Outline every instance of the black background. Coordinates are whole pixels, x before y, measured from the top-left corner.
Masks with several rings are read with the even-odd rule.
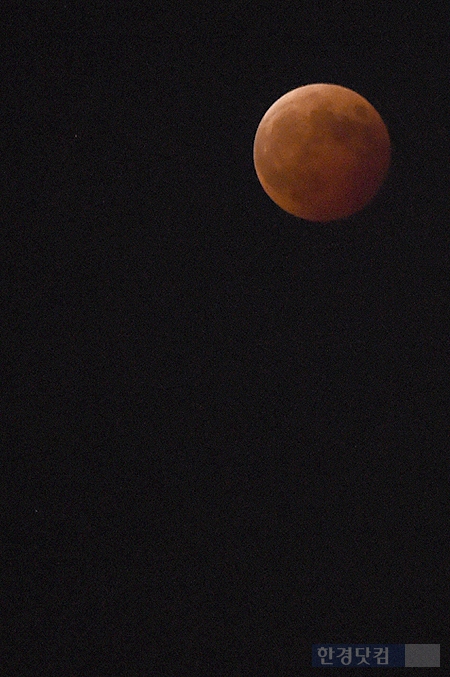
[[[117,2],[6,4],[3,21],[9,33],[2,57],[2,214],[3,322],[2,380],[7,392],[2,429],[2,514],[6,529],[4,570],[6,634],[3,674],[56,675],[299,675],[309,672],[312,642],[443,643],[448,620],[448,472],[450,368],[448,46],[448,12],[429,3],[390,4],[293,2],[263,4],[237,0],[219,3],[163,3],[157,8]],[[388,179],[371,206],[346,221],[316,225],[284,214],[262,191],[253,169],[252,146],[255,129],[269,105],[290,89],[313,82],[332,82],[355,89],[377,108],[390,130],[394,157]]]

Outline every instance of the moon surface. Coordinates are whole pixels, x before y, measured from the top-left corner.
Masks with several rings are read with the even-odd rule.
[[[274,102],[262,118],[255,135],[253,153],[255,170],[262,187],[272,200],[286,212],[306,220],[324,222],[346,218],[364,208],[376,194],[384,181],[390,164],[391,148],[388,130],[376,109],[362,96],[350,89],[334,84],[310,84],[290,91]]]

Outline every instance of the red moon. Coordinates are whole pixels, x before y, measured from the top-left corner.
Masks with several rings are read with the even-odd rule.
[[[376,194],[384,181],[390,164],[391,148],[388,130],[376,109],[361,95],[343,86],[332,84],[310,84],[290,91],[274,102],[262,118],[255,135],[253,152],[255,170],[262,187],[272,200],[286,212],[309,221],[325,222],[346,218],[364,208]]]

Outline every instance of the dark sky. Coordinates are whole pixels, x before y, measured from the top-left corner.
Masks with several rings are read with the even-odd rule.
[[[2,246],[2,381],[7,391],[2,428],[2,516],[6,530],[5,564],[8,675],[279,676],[308,675],[313,642],[445,643],[448,616],[448,525],[444,509],[448,493],[450,355],[449,106],[449,15],[428,2],[383,8],[367,3],[254,3],[237,0],[218,3],[160,3],[164,8],[147,10],[137,3],[45,2],[30,10],[11,2],[1,19],[10,34],[2,55]],[[388,179],[373,203],[352,219],[315,225],[283,213],[264,193],[253,170],[252,145],[257,125],[270,104],[290,89],[313,82],[331,82],[355,89],[377,108],[390,130],[394,157]]]

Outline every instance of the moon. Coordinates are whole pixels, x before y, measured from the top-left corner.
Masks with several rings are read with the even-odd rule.
[[[253,156],[256,174],[264,190],[277,205],[288,213],[309,221],[326,222],[346,218],[363,209],[374,197],[383,183],[390,165],[391,147],[388,130],[377,110],[362,96],[350,89],[339,85],[322,83],[305,85],[288,92],[272,104],[263,117],[257,129],[254,141]]]

